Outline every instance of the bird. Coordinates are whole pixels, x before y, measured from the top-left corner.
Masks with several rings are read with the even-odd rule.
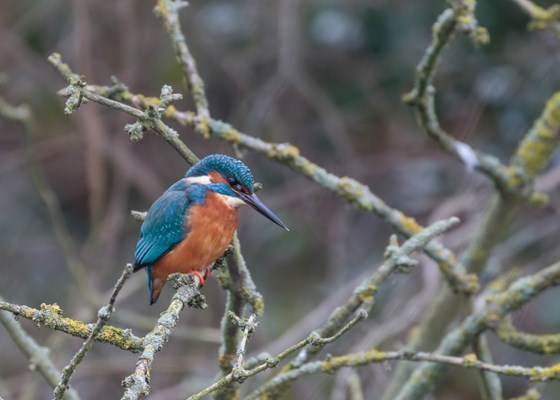
[[[210,273],[212,265],[226,250],[232,239],[238,223],[238,208],[244,205],[248,205],[279,226],[287,230],[287,226],[258,198],[254,191],[255,187],[254,178],[249,168],[240,160],[221,154],[214,154],[205,157],[188,169],[184,177],[170,186],[150,207],[142,224],[138,241],[135,248],[133,271],[145,270],[148,278],[149,305],[155,304],[166,282],[168,275],[174,273],[192,273],[198,276],[201,287]]]

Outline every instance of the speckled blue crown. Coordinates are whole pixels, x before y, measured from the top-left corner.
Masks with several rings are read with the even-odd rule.
[[[193,177],[206,175],[211,171],[215,171],[221,174],[225,178],[233,178],[248,189],[253,193],[254,178],[249,168],[240,160],[221,154],[214,154],[206,157],[193,166],[186,172],[185,177]]]

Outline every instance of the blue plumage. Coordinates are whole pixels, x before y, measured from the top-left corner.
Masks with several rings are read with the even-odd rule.
[[[209,274],[209,266],[223,253],[233,236],[237,223],[237,207],[247,204],[278,225],[287,229],[284,223],[260,201],[254,192],[254,178],[248,167],[240,161],[224,155],[211,155],[206,157],[187,171],[185,178],[175,183],[158,198],[150,208],[142,225],[138,242],[136,246],[134,271],[145,269],[148,276],[148,289],[150,293],[150,305],[157,300],[169,274],[177,272],[199,274],[201,284],[206,277],[199,273],[204,270]]]
[[[193,204],[203,204],[205,200],[205,193],[206,189],[200,185],[188,185],[182,180],[177,182],[164,192],[162,196],[156,200],[150,208],[142,225],[140,233],[140,237],[135,250],[136,270],[152,264],[169,251],[186,236],[185,218],[188,213],[189,207]]]
[[[229,177],[233,178],[247,189],[249,193],[253,193],[254,179],[250,169],[241,161],[225,155],[219,154],[215,154],[206,157],[189,169],[185,176],[188,177],[202,176],[206,175],[211,171],[219,171],[223,177]]]

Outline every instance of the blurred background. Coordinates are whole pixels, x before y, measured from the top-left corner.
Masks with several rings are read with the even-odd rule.
[[[0,95],[12,104],[27,103],[33,114],[32,147],[45,182],[35,185],[24,146],[24,131],[20,125],[0,119],[0,293],[7,301],[37,307],[42,303],[59,303],[66,315],[92,323],[126,262],[131,262],[140,224],[130,217],[130,210],[146,210],[162,191],[182,176],[189,165],[153,133],[132,144],[122,128],[133,119],[112,109],[87,103],[69,118],[63,114],[64,101],[56,92],[66,84],[46,59],[54,51],[90,84],[108,84],[114,75],[136,93],[158,96],[162,85],[168,84],[186,97],[177,108],[194,109],[162,24],[152,13],[154,2],[123,0],[117,2],[2,0],[0,4]],[[294,143],[306,157],[340,176],[349,175],[368,185],[385,202],[424,223],[457,214],[464,223],[441,240],[458,254],[467,244],[492,193],[492,185],[442,152],[416,125],[412,112],[400,100],[412,86],[414,69],[430,41],[431,26],[445,5],[440,1],[363,0],[193,1],[181,13],[184,32],[207,88],[211,115],[266,141]],[[274,353],[307,336],[381,260],[392,229],[373,214],[360,212],[339,198],[263,156],[247,152],[244,159],[264,187],[259,195],[292,229],[287,234],[248,208],[241,211],[239,233],[243,250],[255,282],[266,302],[266,312],[249,345],[249,353]],[[547,100],[560,86],[560,39],[550,32],[527,32],[528,17],[510,0],[479,3],[477,14],[480,24],[489,29],[491,43],[477,50],[467,37],[458,37],[445,52],[435,80],[441,124],[457,138],[507,161]],[[226,295],[211,278],[203,289],[209,306],[206,311],[186,310],[171,341],[155,359],[151,399],[181,399],[209,385],[218,371],[219,324]],[[422,256],[422,264],[411,273],[393,277],[384,285],[372,316],[323,353],[341,354],[376,347],[400,349],[440,285],[437,266]],[[529,274],[560,258],[560,159],[558,153],[536,186],[552,195],[546,209],[522,207],[505,240],[492,257],[484,282],[514,266]],[[133,370],[137,356],[103,344],[96,344],[71,381],[84,399],[121,398],[120,381]],[[8,399],[51,399],[52,393],[0,327],[0,396]],[[168,285],[158,303],[149,308],[145,274],[136,274],[128,281],[110,323],[131,328],[137,336],[148,332],[173,293]],[[544,333],[560,331],[559,290],[554,288],[514,315],[515,326],[530,332]],[[347,371],[334,376],[316,376],[299,380],[292,386],[291,399],[346,399]],[[38,342],[50,346],[55,363],[62,369],[83,341],[21,321]],[[500,344],[490,332],[488,336],[496,364],[549,365],[556,357],[538,357]],[[462,370],[432,396],[437,399],[478,399],[475,376]],[[378,398],[392,373],[388,365],[374,365],[358,370],[368,399]],[[189,129],[173,126],[198,156],[221,152],[233,155],[231,147],[219,141],[205,141]],[[502,379],[506,396],[520,395],[530,386],[524,379]],[[545,399],[559,399],[560,384],[537,384]],[[39,194],[50,188],[58,200],[48,208]],[[246,391],[260,381],[254,377],[242,386]]]

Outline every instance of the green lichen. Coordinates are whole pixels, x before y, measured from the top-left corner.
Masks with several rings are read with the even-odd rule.
[[[474,367],[479,361],[476,354],[472,353],[469,353],[463,357],[463,365],[466,367]]]
[[[223,139],[231,143],[237,144],[242,142],[242,140],[240,134],[235,129],[231,128],[229,128],[222,134]]]
[[[409,234],[414,234],[418,233],[423,229],[421,225],[413,218],[407,216],[401,212],[398,212],[398,217],[402,226],[402,229]]]
[[[195,131],[201,135],[204,139],[209,139],[211,135],[211,132],[209,122],[209,118],[207,117],[201,117],[195,127]]]

